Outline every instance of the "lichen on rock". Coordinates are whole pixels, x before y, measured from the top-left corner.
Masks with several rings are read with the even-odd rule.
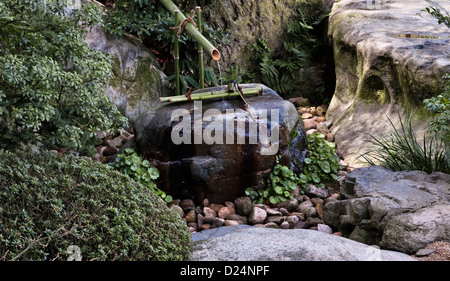
[[[167,81],[165,80],[166,76],[160,68],[156,59],[149,49],[148,51],[143,44],[130,38],[115,38],[107,33],[97,26],[88,33],[86,40],[91,48],[101,51],[110,55],[112,66],[112,74],[105,88],[105,93],[113,102],[118,108],[122,114],[128,118],[130,123],[133,125],[140,115],[148,111],[159,102],[159,97],[166,96],[170,94]]]

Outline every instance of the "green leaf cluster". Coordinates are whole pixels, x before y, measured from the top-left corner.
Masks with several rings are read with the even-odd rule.
[[[246,188],[245,194],[251,198],[254,203],[262,203],[268,200],[271,204],[275,204],[295,198],[294,197],[293,193],[302,182],[302,178],[298,177],[295,173],[286,166],[281,165],[279,162],[279,155],[276,159],[276,164],[272,170],[267,181],[267,188],[263,190],[259,190],[257,191],[252,188]]]
[[[151,163],[147,160],[143,160],[132,148],[126,148],[124,152],[118,155],[115,159],[110,165],[120,172],[128,176],[137,182],[148,188],[151,192],[165,200],[168,204],[173,200],[172,196],[168,195],[157,187],[155,180],[159,178],[159,171],[155,167],[151,167]]]
[[[436,133],[439,138],[443,141],[446,147],[450,147],[450,74],[446,74],[443,76],[444,82],[444,88],[442,93],[436,97],[431,98],[424,101],[426,108],[430,111],[436,114],[434,120],[430,122],[430,127],[432,131]]]
[[[436,97],[424,100],[425,105],[427,109],[435,114],[435,118],[430,122],[430,130],[436,134],[445,149],[446,157],[447,161],[447,165],[450,170],[450,74],[446,73],[443,77],[444,81],[444,89],[442,93]]]
[[[110,61],[103,53],[90,49],[85,41],[86,30],[101,18],[99,10],[89,3],[82,6],[80,10],[74,9],[67,13],[67,1],[46,0],[12,0],[0,2],[0,147],[14,149],[21,144],[41,144],[45,147],[56,149],[63,147],[80,150],[90,147],[95,140],[97,130],[115,131],[126,125],[127,121],[103,93],[103,87],[110,74]]]
[[[380,165],[394,171],[412,171],[416,170],[423,171],[429,174],[436,171],[450,173],[450,168],[446,148],[448,153],[448,147],[444,146],[442,141],[438,139],[424,135],[422,141],[419,141],[413,128],[410,113],[405,124],[402,120],[399,114],[400,124],[400,128],[397,129],[393,123],[388,117],[392,133],[384,136],[378,136],[370,135],[369,143],[373,144],[374,149],[361,156],[371,165]]]
[[[330,182],[338,180],[337,173],[340,167],[338,157],[335,150],[335,144],[324,139],[324,135],[319,133],[315,133],[308,136],[308,151],[307,156],[304,160],[304,170],[303,174],[306,178],[306,182],[314,184],[319,187],[325,187],[324,183]]]
[[[0,255],[4,260],[35,261],[66,261],[69,256],[68,247],[73,244],[81,248],[82,261],[96,260],[101,261],[180,261],[189,259],[191,248],[191,236],[186,225],[175,212],[169,210],[165,202],[150,192],[148,188],[106,165],[86,159],[67,154],[63,157],[47,153],[34,154],[22,152],[12,153],[0,149]]]
[[[303,193],[303,188],[309,183],[316,185],[318,187],[325,188],[325,184],[338,181],[337,173],[340,167],[338,155],[336,155],[335,144],[331,142],[326,141],[323,134],[315,133],[308,136],[308,150],[307,155],[304,160],[303,172],[297,175],[290,168],[279,163],[279,156],[276,157],[276,163],[267,180],[266,188],[261,190],[256,190],[252,188],[247,188],[245,194],[251,198],[254,203],[262,203],[266,201],[275,204],[294,198],[293,193],[298,187],[301,193]],[[295,137],[296,133],[294,131],[291,137]]]
[[[446,11],[442,12],[438,7],[428,7],[424,9],[427,12],[431,15],[437,19],[439,24],[444,24],[448,27],[450,28],[450,15],[448,11]]]

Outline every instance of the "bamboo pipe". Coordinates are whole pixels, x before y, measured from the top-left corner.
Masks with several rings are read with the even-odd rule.
[[[160,102],[162,103],[167,102],[177,102],[201,100],[206,100],[219,98],[232,97],[240,96],[241,94],[238,92],[229,92],[225,90],[226,91],[205,92],[192,94],[188,100],[188,98],[184,96],[180,96],[164,97],[160,98]],[[242,91],[244,95],[255,95],[259,94],[264,90],[261,88],[246,88],[248,89],[243,89]]]
[[[221,56],[220,52],[190,23],[187,23],[185,27],[186,30],[188,34],[192,37],[200,44],[201,44],[205,51],[209,53],[213,59],[213,60],[217,61],[220,60]],[[161,4],[162,4],[174,15],[176,10],[181,10],[170,0],[159,0]],[[182,14],[184,13],[180,13],[180,20],[182,21],[186,19],[186,17]]]
[[[174,32],[175,39],[174,37],[174,58],[175,66],[174,64],[175,72],[175,81],[176,95],[180,95],[181,94],[180,81],[180,76],[179,55],[179,40],[176,29]],[[180,20],[179,20],[181,12],[180,13],[177,9],[174,14],[175,22],[175,26],[177,26],[180,24]]]
[[[204,89],[204,63],[203,52],[203,48],[201,44],[198,44],[199,64],[199,79],[200,89]],[[202,12],[201,7],[197,6],[196,8],[197,14],[197,24],[198,30],[201,34],[202,32],[202,17],[201,19]]]

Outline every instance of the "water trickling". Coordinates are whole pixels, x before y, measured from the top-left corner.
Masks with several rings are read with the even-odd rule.
[[[220,63],[218,60],[217,62],[219,73],[220,81],[220,85],[223,85],[222,77],[221,66],[220,68]]]

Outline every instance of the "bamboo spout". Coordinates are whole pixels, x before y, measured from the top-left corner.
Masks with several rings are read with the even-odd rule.
[[[201,44],[205,51],[210,54],[212,58],[216,61],[220,60],[221,56],[220,52],[196,29],[192,24],[188,22],[185,27],[186,27],[186,32],[192,37],[200,44]],[[159,0],[161,4],[162,4],[174,15],[175,15],[175,11],[180,10],[171,0]],[[186,19],[186,17],[182,14],[184,13],[179,13],[180,20],[182,21]]]

